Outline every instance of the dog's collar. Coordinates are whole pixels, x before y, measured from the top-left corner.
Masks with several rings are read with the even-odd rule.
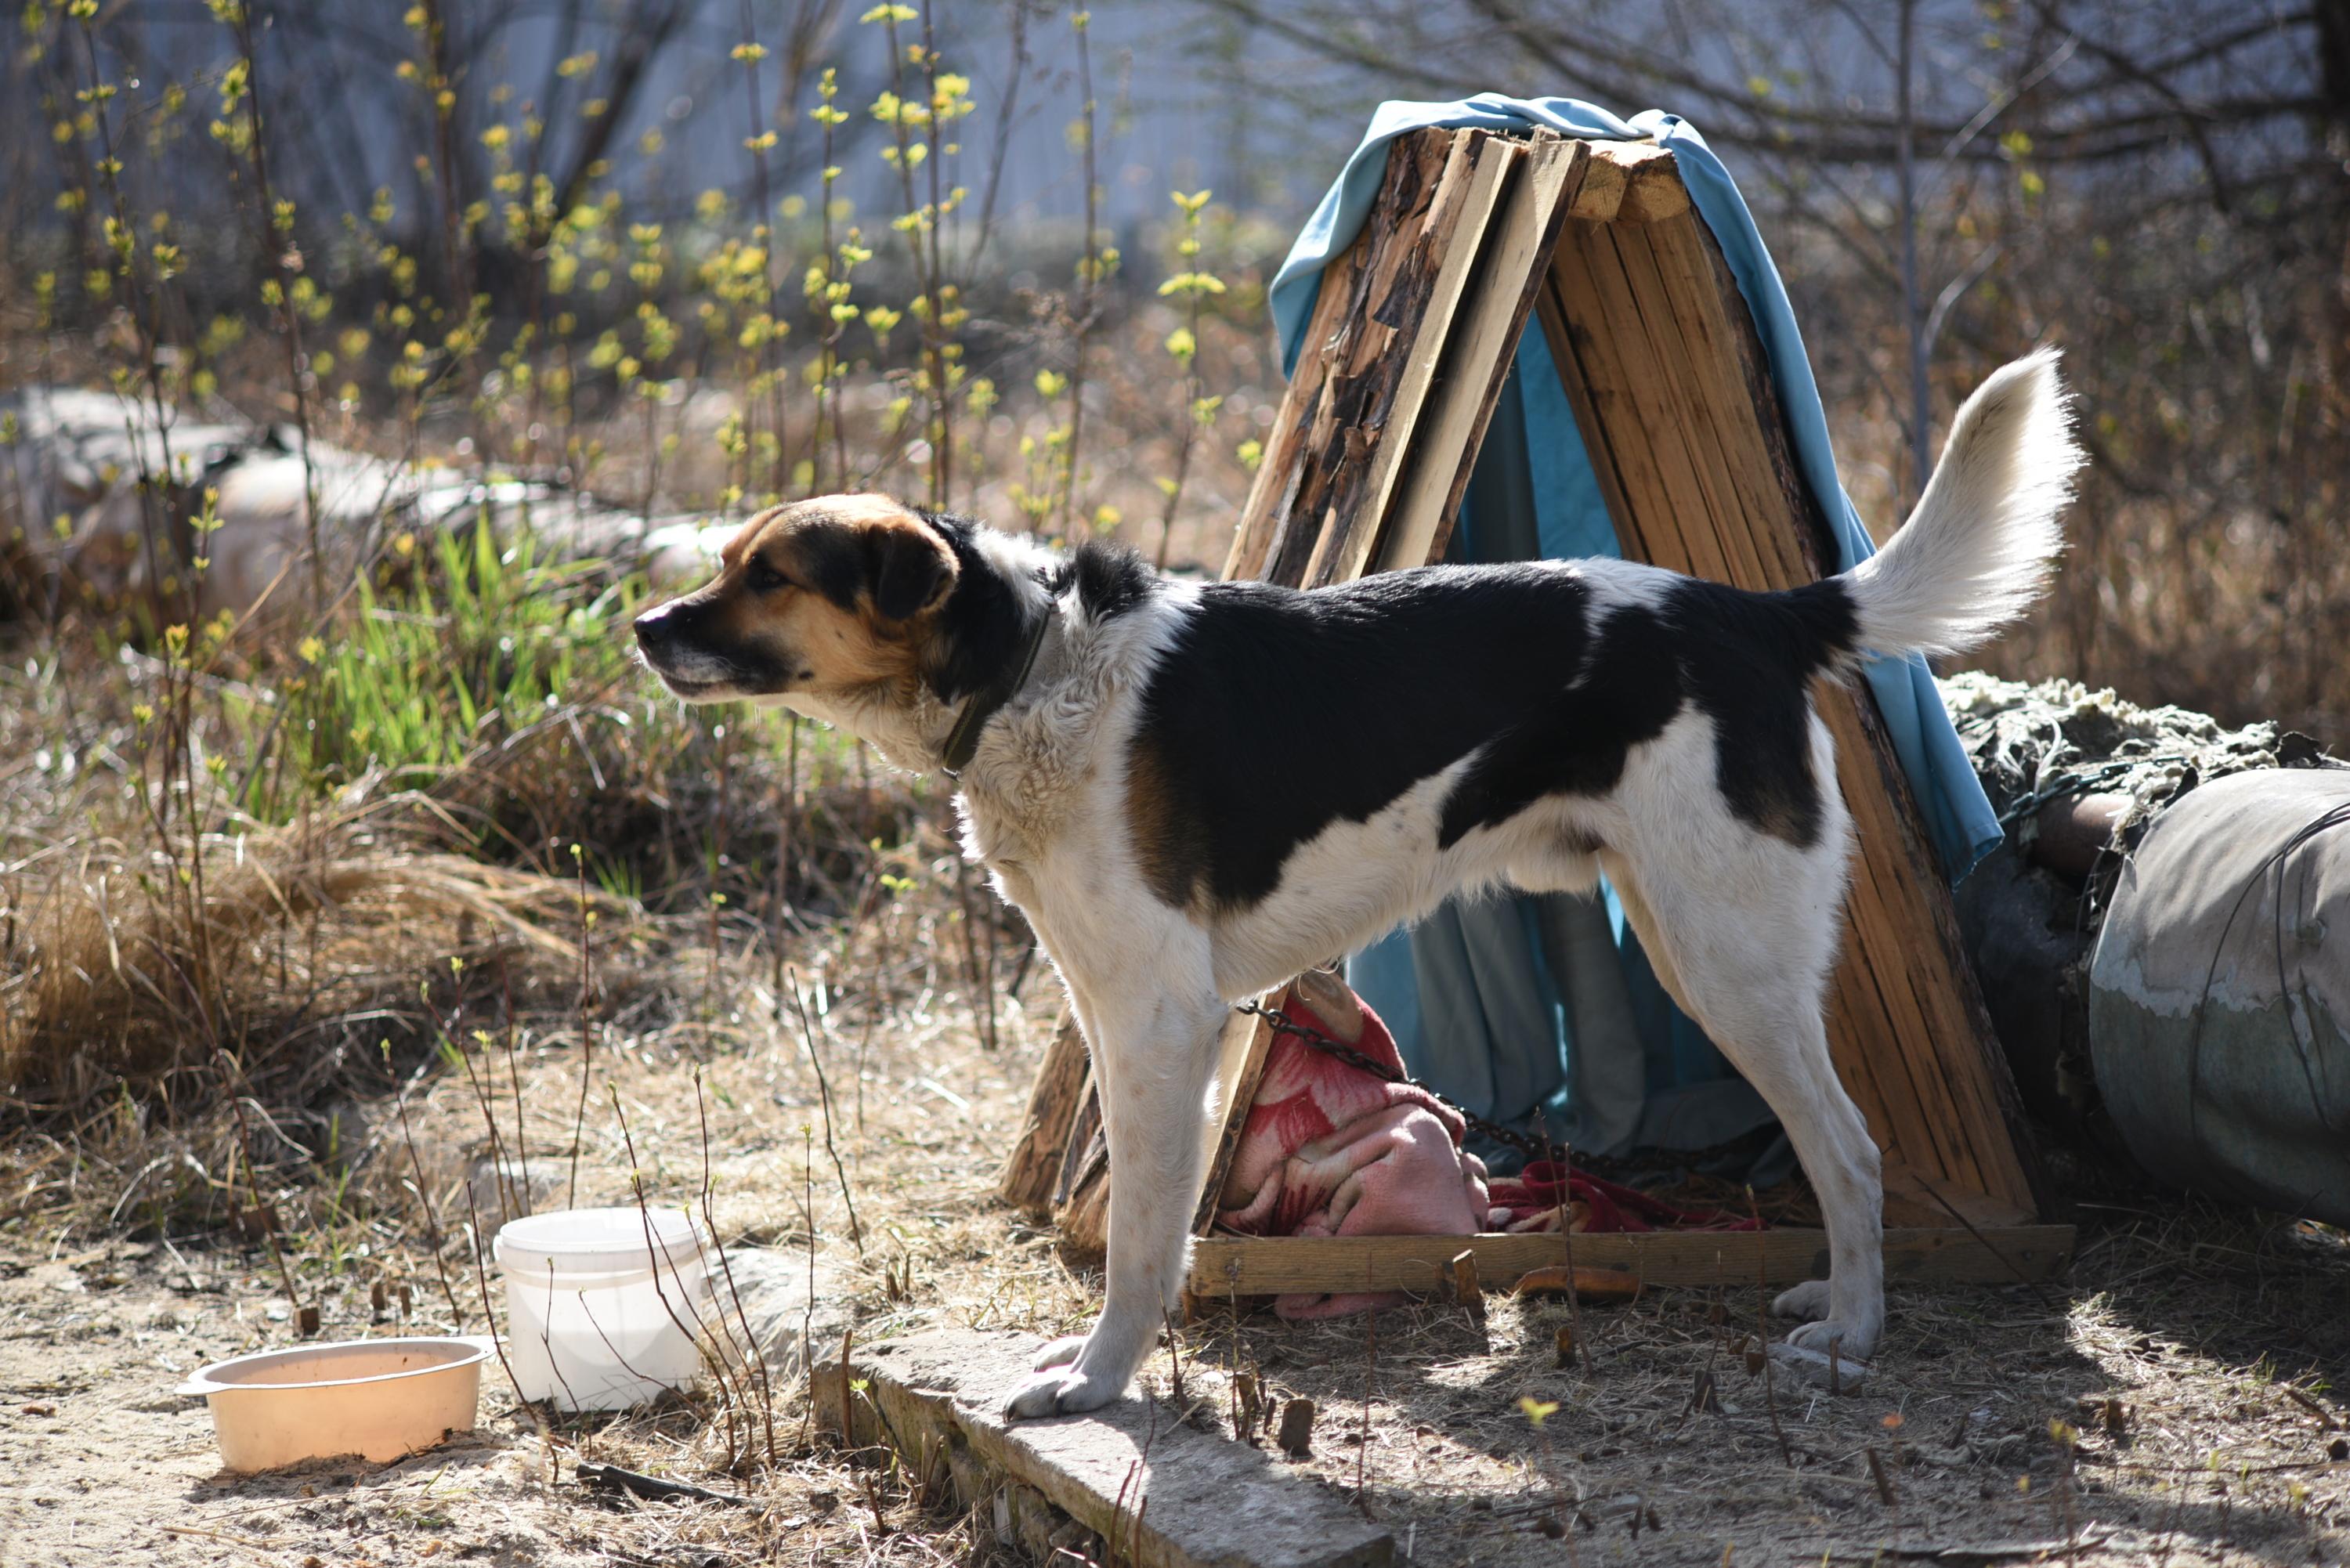
[[[1033,670],[1047,630],[1059,613],[1056,599],[1038,618],[1017,668],[1009,680],[979,690],[968,698],[944,744],[941,767],[951,776],[960,775],[974,756],[984,723],[1021,692]]]

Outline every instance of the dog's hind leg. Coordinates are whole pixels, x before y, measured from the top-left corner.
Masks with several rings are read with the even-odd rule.
[[[1082,1013],[1095,1053],[1110,1158],[1107,1299],[1102,1315],[1082,1342],[1055,1341],[1006,1405],[1009,1415],[1037,1416],[1094,1409],[1118,1397],[1149,1353],[1168,1314],[1179,1306],[1188,1255],[1190,1224],[1201,1185],[1206,1095],[1217,1064],[1216,1043],[1227,1009],[1212,989],[1203,950],[1197,966],[1175,963],[1163,950],[1136,973],[1084,983],[1090,1018]]]
[[[1671,992],[1778,1116],[1822,1207],[1829,1240],[1830,1280],[1795,1286],[1773,1303],[1779,1314],[1816,1319],[1789,1333],[1789,1343],[1859,1363],[1872,1356],[1884,1324],[1880,1158],[1864,1118],[1835,1075],[1820,1012],[1841,883],[1840,865],[1823,846],[1804,852],[1753,839],[1747,847],[1755,865],[1735,866],[1739,854],[1647,856],[1627,879],[1610,870],[1621,898],[1627,879],[1639,888],[1623,905]],[[1777,909],[1745,908],[1739,892],[1770,888],[1782,902]]]

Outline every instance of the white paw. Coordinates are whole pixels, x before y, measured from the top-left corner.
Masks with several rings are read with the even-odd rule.
[[[1122,1386],[1070,1369],[1052,1367],[1030,1375],[1007,1400],[1003,1409],[1009,1417],[1034,1417],[1090,1411],[1113,1402],[1122,1391]]]
[[[1828,1281],[1815,1279],[1795,1286],[1779,1295],[1773,1303],[1772,1311],[1775,1315],[1804,1320],[1825,1319],[1830,1310],[1830,1285]]]
[[[1031,1365],[1037,1371],[1066,1366],[1075,1361],[1087,1341],[1088,1335],[1079,1334],[1060,1337],[1049,1342],[1040,1352]]]
[[[1875,1353],[1877,1329],[1830,1318],[1822,1318],[1790,1330],[1785,1343],[1826,1358],[1832,1355],[1839,1362],[1865,1365]]]

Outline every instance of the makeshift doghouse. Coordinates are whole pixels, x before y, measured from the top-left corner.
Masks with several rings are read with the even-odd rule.
[[[1326,268],[1304,345],[1224,571],[1309,588],[1440,559],[1523,335],[1538,320],[1625,556],[1752,589],[1788,588],[1835,570],[1836,547],[1820,502],[1798,465],[1755,320],[1669,150],[1649,143],[1439,127],[1397,136],[1362,231]],[[2047,1276],[2070,1257],[2072,1227],[2043,1222],[2043,1193],[2012,1081],[1962,946],[1948,881],[1872,695],[1857,682],[1817,690],[1858,838],[1840,962],[1830,987],[1827,1027],[1835,1065],[1884,1152],[1887,1278],[2007,1281]],[[1196,1301],[1288,1293],[1434,1288],[1465,1250],[1485,1284],[1504,1284],[1562,1258],[1557,1235],[1242,1237],[1208,1233],[1274,1035],[1263,1018],[1238,1013],[1222,1036],[1224,1114],[1211,1126],[1190,1291]],[[1072,1024],[1050,1048],[1000,1189],[1010,1202],[1051,1213],[1076,1245],[1100,1247],[1106,1235],[1107,1164],[1082,1043]],[[1768,1231],[1577,1235],[1573,1262],[1661,1283],[1790,1282],[1825,1273],[1825,1233],[1778,1227]]]

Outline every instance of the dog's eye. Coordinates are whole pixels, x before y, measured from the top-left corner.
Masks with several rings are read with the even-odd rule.
[[[769,565],[764,558],[754,557],[746,569],[746,582],[754,591],[767,592],[790,586],[790,579]]]

